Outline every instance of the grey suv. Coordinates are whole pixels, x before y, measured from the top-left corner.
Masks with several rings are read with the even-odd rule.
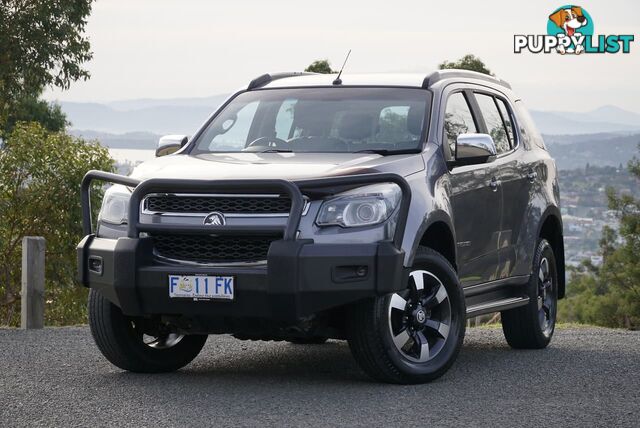
[[[84,240],[78,246],[79,280],[90,289],[89,318],[93,337],[105,357],[118,367],[135,372],[163,372],[179,369],[196,357],[210,334],[231,334],[239,339],[288,341],[294,344],[320,344],[329,339],[347,340],[354,357],[365,372],[379,381],[416,384],[438,378],[452,365],[462,345],[467,318],[500,311],[505,338],[513,348],[545,348],[553,335],[558,300],[565,292],[563,238],[556,167],[523,104],[502,80],[473,72],[453,70],[423,75],[329,75],[286,73],[260,76],[228,99],[191,139],[180,135],[161,138],[156,159],[139,165],[129,177],[96,171],[88,172],[82,186]],[[115,184],[106,190],[95,230],[91,219],[89,190],[94,179]]]

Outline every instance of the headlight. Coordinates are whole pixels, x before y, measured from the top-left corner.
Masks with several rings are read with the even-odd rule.
[[[387,220],[393,213],[401,200],[401,190],[397,185],[390,183],[382,183],[358,188],[342,193],[331,199],[324,201],[316,219],[316,225],[321,226],[328,226],[335,225],[343,227],[355,227],[379,224]]]
[[[131,194],[126,187],[118,185],[113,185],[105,192],[99,216],[97,221],[118,225],[123,224],[127,224],[128,220],[128,212],[129,202]]]

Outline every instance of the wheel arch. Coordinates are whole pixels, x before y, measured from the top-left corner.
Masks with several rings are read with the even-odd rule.
[[[564,249],[563,230],[562,219],[560,211],[556,206],[548,207],[541,219],[538,230],[537,237],[546,239],[550,244],[554,252],[558,274],[558,298],[564,298],[566,290],[565,268]]]
[[[419,233],[416,236],[408,263],[409,266],[413,264],[413,260],[415,257],[418,246],[424,246],[430,248],[439,253],[446,258],[457,272],[457,257],[454,231],[450,218],[443,212],[434,212],[422,226]]]

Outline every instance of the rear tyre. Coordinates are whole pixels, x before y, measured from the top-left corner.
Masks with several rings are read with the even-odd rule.
[[[166,326],[143,319],[124,316],[119,308],[106,299],[97,291],[90,289],[88,307],[89,315],[89,322],[92,335],[98,347],[104,356],[113,364],[122,369],[134,372],[147,373],[169,372],[177,370],[191,362],[198,354],[207,340],[207,335],[182,335],[169,331]]]
[[[400,292],[356,303],[348,315],[347,330],[348,340],[353,356],[365,373],[377,380],[390,383],[413,384],[428,382],[440,377],[451,367],[459,352],[464,338],[466,313],[464,296],[455,271],[444,257],[432,249],[419,247],[406,289]]]
[[[557,310],[558,282],[556,262],[552,247],[546,239],[540,239],[535,253],[532,274],[526,292],[530,300],[528,305],[501,312],[503,331],[508,344],[513,348],[520,349],[538,349],[545,348],[550,342],[554,332]]]

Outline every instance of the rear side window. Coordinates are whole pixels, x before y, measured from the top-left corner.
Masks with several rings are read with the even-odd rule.
[[[503,121],[494,97],[489,95],[481,94],[475,94],[478,104],[486,125],[487,131],[493,139],[496,146],[497,155],[505,153],[511,150],[511,145],[507,129]]]
[[[466,133],[477,133],[477,128],[475,123],[468,103],[463,93],[459,92],[453,94],[448,98],[445,112],[444,125],[445,136],[450,149],[451,155],[455,154],[455,148],[458,135]]]
[[[496,98],[496,101],[501,114],[502,118],[507,130],[507,134],[509,138],[511,146],[514,147],[517,145],[517,140],[516,142],[514,131],[515,127],[513,123],[512,115],[510,113],[505,101],[499,98]]]

